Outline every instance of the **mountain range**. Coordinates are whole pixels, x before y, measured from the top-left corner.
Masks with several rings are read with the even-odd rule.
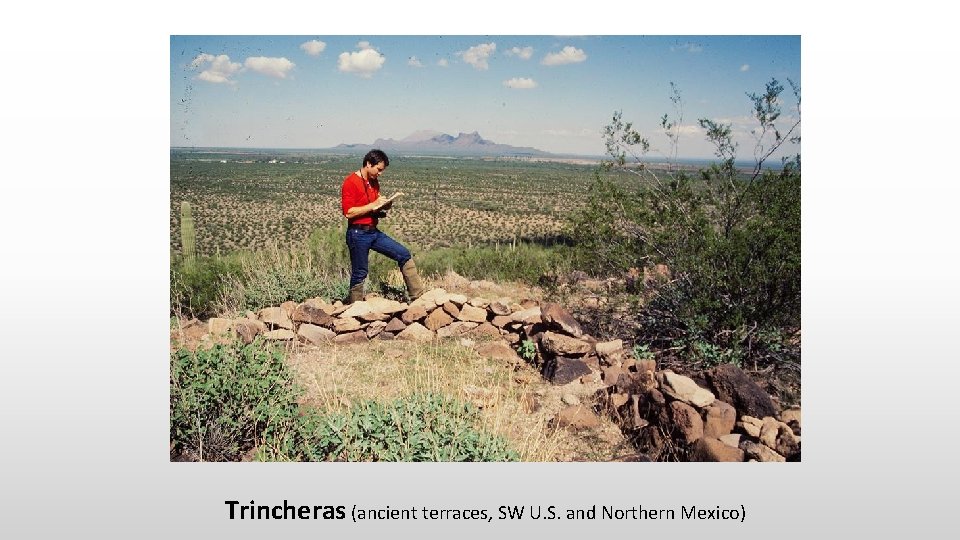
[[[523,156],[546,157],[554,154],[530,147],[520,147],[504,144],[500,144],[484,138],[477,132],[467,133],[461,132],[455,137],[445,133],[428,130],[421,130],[399,140],[388,138],[379,138],[371,144],[358,143],[354,144],[341,144],[335,147],[336,150],[350,150],[355,151],[377,148],[388,151],[436,155],[478,156]]]

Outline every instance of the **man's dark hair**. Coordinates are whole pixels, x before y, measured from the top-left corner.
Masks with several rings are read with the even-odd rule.
[[[363,159],[363,164],[364,166],[368,165],[375,166],[382,162],[383,162],[385,167],[389,166],[389,159],[385,153],[381,150],[377,149],[373,149],[366,154]]]

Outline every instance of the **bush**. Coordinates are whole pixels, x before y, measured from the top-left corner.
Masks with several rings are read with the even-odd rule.
[[[171,314],[184,314],[196,317],[208,317],[216,315],[217,305],[223,296],[228,284],[238,277],[241,271],[240,256],[215,257],[195,258],[189,261],[177,257],[171,258],[170,279],[170,298]]]
[[[216,345],[212,349],[194,351],[180,350],[171,355],[170,412],[170,434],[175,452],[192,456],[202,461],[235,461],[258,445],[293,426],[297,417],[297,390],[292,383],[280,352],[257,343],[249,345]]]
[[[721,161],[697,172],[671,165],[655,168],[644,162],[643,156],[650,146],[647,140],[617,113],[605,130],[607,149],[613,161],[597,174],[586,208],[574,216],[573,227],[578,265],[615,275],[629,268],[665,264],[673,277],[648,296],[639,317],[643,322],[642,336],[649,342],[669,335],[692,357],[710,363],[741,360],[741,348],[759,333],[800,324],[800,155],[775,170],[763,167],[765,160],[786,142],[799,143],[799,136],[791,137],[800,125],[798,117],[784,136],[774,125],[780,115],[782,86],[771,80],[762,96],[750,95],[759,127],[755,169],[747,173],[735,167],[736,148],[730,126],[707,120],[699,120]],[[660,124],[675,146],[680,122],[665,115]],[[673,103],[681,110],[679,92],[674,88]],[[797,104],[799,113],[799,89],[794,87]],[[635,163],[627,164],[628,152]]]
[[[475,406],[434,394],[418,394],[395,400],[387,404],[371,401],[355,404],[347,414],[313,415],[305,417],[298,432],[289,436],[277,446],[265,449],[259,456],[263,459],[298,459],[316,461],[429,461],[433,462],[470,461],[515,461],[519,459],[518,454],[510,449],[502,438],[486,434],[474,428],[479,420],[479,413]]]

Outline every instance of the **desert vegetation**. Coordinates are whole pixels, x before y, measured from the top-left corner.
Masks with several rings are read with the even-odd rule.
[[[618,112],[604,129],[608,160],[598,165],[513,160],[394,156],[382,181],[385,193],[406,192],[380,226],[412,248],[422,273],[436,282],[449,272],[471,279],[507,283],[568,307],[590,335],[598,339],[622,339],[632,359],[696,377],[705,370],[732,363],[752,375],[783,407],[800,406],[800,89],[771,80],[760,93],[745,95],[757,125],[752,149],[735,145],[730,126],[704,118],[698,121],[717,154],[711,165],[681,166],[679,127],[684,124],[682,92],[674,86],[659,127],[670,146],[667,158],[649,158],[651,134],[641,133]],[[171,437],[179,455],[195,459],[346,460],[555,460],[578,456],[564,434],[510,422],[506,417],[520,417],[525,396],[511,389],[512,374],[494,365],[476,365],[456,347],[422,348],[405,357],[403,368],[369,385],[362,382],[383,365],[347,355],[335,359],[346,370],[334,378],[259,342],[245,346],[222,344],[208,351],[174,349],[171,354]],[[171,153],[170,250],[172,326],[194,317],[241,316],[249,310],[315,298],[335,300],[346,295],[349,266],[338,194],[343,177],[358,166],[358,157],[308,152],[185,150]],[[367,291],[402,301],[403,284],[392,262],[373,255]],[[496,379],[499,395],[509,396],[494,414],[473,410],[458,388]],[[536,341],[523,340],[512,345],[522,359],[536,357]],[[267,413],[247,405],[256,379],[265,380],[254,403],[270,404]],[[642,452],[650,437],[625,432],[627,443]],[[414,438],[398,439],[389,426],[401,425]]]

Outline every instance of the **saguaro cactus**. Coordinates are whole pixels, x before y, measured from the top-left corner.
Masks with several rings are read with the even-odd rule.
[[[182,253],[186,263],[192,263],[196,255],[196,237],[194,221],[192,215],[190,202],[183,201],[181,205],[181,212],[180,216]]]

